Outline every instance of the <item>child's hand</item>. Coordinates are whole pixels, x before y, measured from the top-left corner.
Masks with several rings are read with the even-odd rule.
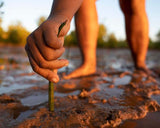
[[[40,75],[44,77],[50,81],[55,83],[59,81],[59,78],[57,74],[57,69],[61,68],[68,65],[68,60],[62,59],[58,59],[63,53],[65,50],[63,46],[64,38],[68,31],[70,26],[69,24],[69,20],[60,16],[56,16],[48,19],[44,22],[33,32],[29,35],[27,39],[27,43],[25,47],[29,60],[33,70]],[[66,20],[68,20],[67,21],[64,27],[63,27],[58,35],[58,31],[61,24]]]

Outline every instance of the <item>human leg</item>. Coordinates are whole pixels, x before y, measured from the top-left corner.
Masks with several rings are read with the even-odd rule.
[[[148,48],[149,41],[148,30],[149,27],[148,22],[147,15],[145,9],[145,0],[120,0],[120,6],[125,17],[125,25],[126,31],[127,41],[130,47],[131,51],[135,66],[138,69],[146,69],[146,63],[145,65],[146,56]]]
[[[77,37],[79,44],[82,56],[83,61],[81,66],[76,69],[68,75],[63,78],[67,79],[89,75],[95,73],[96,69],[96,51],[98,32],[98,22],[97,13],[96,9],[95,0],[83,0],[83,2],[81,6],[77,12],[75,16],[76,31]]]

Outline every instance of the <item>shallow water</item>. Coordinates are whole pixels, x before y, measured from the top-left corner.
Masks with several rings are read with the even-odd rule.
[[[28,59],[22,47],[1,47],[0,50],[0,66],[5,68],[3,69],[5,70],[0,70],[0,94],[13,92],[14,91],[27,88],[34,86],[40,86],[48,83],[47,82],[47,81],[41,77],[36,74],[32,74],[32,70],[29,64]],[[123,49],[116,50],[102,49],[98,49],[97,55],[98,67],[96,67],[100,70],[113,70],[120,71],[133,70],[133,63],[130,54],[129,50]],[[62,57],[62,58],[66,58],[67,54],[70,56],[66,59],[69,59],[70,63],[68,67],[70,72],[81,64],[81,57],[78,49],[76,48],[70,48],[69,53],[67,53],[68,51],[67,49],[65,53]],[[149,51],[147,55],[147,66],[150,68],[160,68],[160,52],[158,51]],[[130,80],[129,76],[125,76],[127,77],[117,79],[115,82],[115,85],[120,84],[125,84],[125,82]],[[66,72],[67,68],[65,67],[61,69],[60,68],[59,72]]]
[[[130,54],[129,50],[125,49],[112,50],[104,49],[98,49],[97,54],[97,68],[98,70],[97,75],[90,76],[69,80],[61,79],[59,83],[55,85],[55,113],[48,115],[44,115],[49,113],[47,108],[48,104],[48,81],[34,73],[33,73],[28,61],[27,57],[22,47],[1,47],[0,50],[0,107],[0,114],[5,115],[0,118],[0,127],[2,128],[6,125],[9,127],[13,126],[22,127],[26,126],[26,127],[30,126],[29,122],[33,122],[31,126],[36,126],[49,127],[53,126],[58,127],[73,127],[77,128],[82,127],[112,127],[120,125],[120,127],[128,126],[131,124],[136,124],[135,128],[142,126],[143,122],[148,122],[148,119],[153,119],[158,116],[152,112],[159,113],[160,109],[160,81],[159,77],[155,78],[147,77],[138,73],[134,73],[133,63]],[[67,55],[70,62],[68,68],[65,67],[59,70],[59,74],[70,72],[81,64],[81,59],[80,54],[77,48],[70,48],[69,54],[66,49],[66,53],[61,57],[66,59]],[[158,75],[160,76],[160,51],[149,51],[147,55],[147,66]],[[53,122],[49,125],[46,126],[47,120]],[[155,127],[158,126],[157,121],[155,121]],[[44,123],[41,122],[40,118],[43,118]],[[10,121],[4,121],[7,117]],[[77,117],[78,121],[72,119]],[[145,119],[137,120],[141,118]],[[85,120],[82,121],[83,117]]]

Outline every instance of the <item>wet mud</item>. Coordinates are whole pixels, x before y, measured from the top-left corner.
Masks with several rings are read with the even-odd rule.
[[[59,83],[55,84],[55,112],[48,112],[48,82],[31,71],[27,59],[22,61],[15,57],[19,53],[11,54],[14,56],[9,55],[16,63],[12,63],[8,61],[7,56],[3,63],[4,68],[0,70],[0,81],[1,79],[0,88],[0,128],[42,128],[110,128],[114,127],[121,128],[134,128],[151,127],[158,128],[160,124],[158,120],[160,116],[160,63],[154,63],[156,57],[149,59],[148,66],[155,75],[154,77],[143,72],[134,70],[130,56],[126,56],[127,50],[119,50],[115,51],[105,50],[106,51],[99,50],[97,56],[101,55],[101,52],[108,52],[108,57],[99,58],[98,69],[97,73],[94,75],[84,77],[68,80],[61,79]],[[77,49],[72,48],[69,59],[72,60],[68,70],[72,70],[80,64],[80,54],[73,54]],[[65,68],[60,70],[59,75],[63,76],[66,70]],[[19,48],[22,57],[26,58],[23,49]],[[118,57],[121,57],[121,60],[117,60]],[[0,56],[4,58],[4,54],[2,50],[3,56]],[[152,51],[149,55],[153,55]],[[157,59],[159,56],[160,54],[157,54]]]

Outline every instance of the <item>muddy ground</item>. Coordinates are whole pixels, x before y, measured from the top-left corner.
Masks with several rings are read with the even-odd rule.
[[[132,61],[129,50],[123,49],[114,50],[98,49],[97,55],[98,61],[97,72],[95,75],[84,77],[68,80],[61,79],[59,83],[55,85],[55,112],[48,112],[48,81],[32,72],[26,56],[22,47],[1,47],[0,50],[0,128],[14,128],[12,127],[21,128],[110,128],[114,127],[121,128],[159,128],[160,122],[160,51],[149,51],[147,57],[147,65],[155,75],[147,75],[143,72],[134,70]],[[75,48],[70,48],[69,53],[67,49],[63,57],[70,59],[70,64],[67,68],[63,68],[59,70],[60,77],[76,68],[81,63],[79,51]]]

